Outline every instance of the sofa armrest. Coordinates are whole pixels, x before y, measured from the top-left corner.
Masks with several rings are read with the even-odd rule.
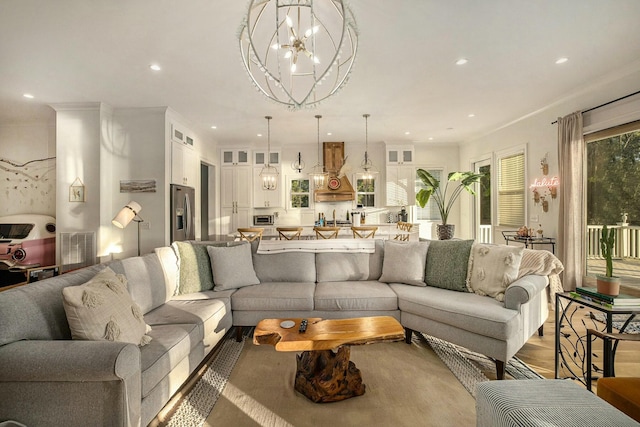
[[[89,419],[96,425],[139,426],[141,421],[141,361],[140,350],[133,344],[106,341],[75,341],[71,340],[41,341],[16,341],[0,348],[0,419],[12,419],[28,425],[64,425],[69,427],[86,426]]]
[[[19,341],[0,347],[0,381],[110,381],[129,378],[140,371],[140,352],[136,345],[126,343],[105,341],[75,341],[71,340],[37,341]]]
[[[520,308],[521,304],[524,304],[531,300],[537,294],[544,291],[548,284],[548,279],[546,276],[534,275],[526,275],[515,281],[506,289],[504,301],[506,308],[517,310]]]

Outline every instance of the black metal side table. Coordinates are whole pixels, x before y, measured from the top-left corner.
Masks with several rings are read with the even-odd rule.
[[[619,330],[622,334],[629,324],[640,312],[640,307],[628,307],[611,309],[594,302],[589,302],[574,297],[568,293],[557,293],[556,297],[555,320],[556,333],[555,338],[555,378],[569,378],[577,380],[590,389],[590,384],[587,384],[587,372],[591,367],[586,366],[586,338],[588,328],[610,333],[613,331],[613,315],[626,315],[625,321]],[[610,342],[604,342],[603,347],[602,372],[614,374],[613,360],[617,343],[612,348]],[[579,317],[578,312],[583,315],[585,307],[603,314],[605,322],[599,322],[591,312],[589,318]],[[578,322],[585,326],[584,332],[578,332],[575,327]]]
[[[506,246],[511,242],[516,242],[524,244],[525,248],[529,248],[530,245],[533,250],[535,245],[551,245],[552,249],[552,253],[555,254],[555,249],[556,239],[552,237],[523,237],[518,235],[516,231],[502,231],[503,236],[505,240]]]

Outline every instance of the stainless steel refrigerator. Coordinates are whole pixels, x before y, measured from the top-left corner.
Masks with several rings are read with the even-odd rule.
[[[171,208],[170,212],[171,220],[171,242],[195,239],[195,188],[179,185],[171,184]]]

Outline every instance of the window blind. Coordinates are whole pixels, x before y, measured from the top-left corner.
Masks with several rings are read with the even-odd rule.
[[[525,184],[524,153],[520,153],[505,157],[499,159],[498,205],[498,222],[500,226],[510,226],[519,227],[525,224]]]
[[[441,219],[439,211],[437,206],[431,197],[429,201],[423,209],[418,205],[416,205],[417,213],[417,220],[432,221],[440,221]],[[446,179],[443,183],[442,179],[443,171],[435,169],[425,169],[436,179],[440,181],[441,189],[444,190],[444,186],[446,186]],[[425,187],[421,180],[416,176],[415,181],[415,190],[416,194],[420,189],[424,189]]]

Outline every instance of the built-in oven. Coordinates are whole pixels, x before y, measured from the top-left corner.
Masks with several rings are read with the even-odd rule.
[[[253,218],[253,224],[256,226],[261,226],[274,225],[274,215],[254,215]]]

